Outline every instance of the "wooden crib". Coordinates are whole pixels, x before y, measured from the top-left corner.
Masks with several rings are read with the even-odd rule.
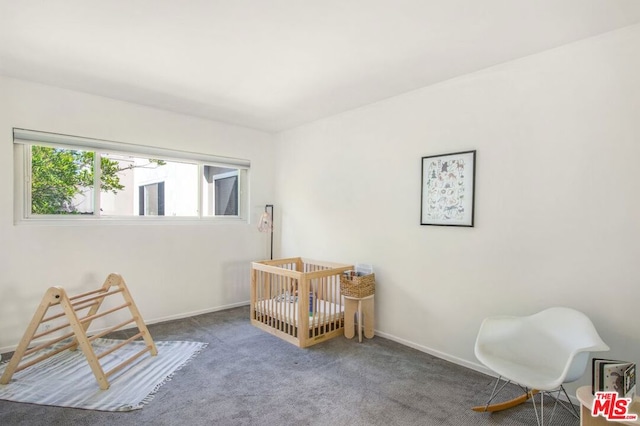
[[[251,324],[302,348],[311,346],[344,333],[344,307],[340,289],[340,277],[345,271],[353,269],[353,265],[349,265],[298,258],[287,258],[252,262],[251,283]]]

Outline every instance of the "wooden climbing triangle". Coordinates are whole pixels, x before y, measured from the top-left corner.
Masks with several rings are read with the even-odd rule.
[[[111,273],[107,278],[101,288],[69,297],[62,286],[50,287],[44,296],[4,372],[0,379],[0,384],[8,384],[14,373],[30,367],[67,349],[72,351],[80,347],[101,389],[106,390],[110,386],[108,378],[148,352],[153,356],[157,355],[157,349],[124,280],[119,274]],[[108,371],[103,370],[99,360],[139,338],[143,339],[146,344],[144,348]],[[97,355],[92,345],[94,340],[121,329],[134,323],[138,327],[138,333],[112,346]],[[132,317],[92,336],[88,336],[87,332],[93,320],[109,315],[127,308]],[[106,298],[120,294],[124,303],[99,312]],[[70,342],[54,348],[54,345],[69,339]],[[58,307],[54,313],[47,316],[50,308]],[[22,358],[32,355],[25,363]],[[64,333],[52,338],[53,333]]]

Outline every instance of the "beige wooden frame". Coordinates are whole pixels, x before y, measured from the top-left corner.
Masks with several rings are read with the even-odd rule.
[[[124,280],[119,274],[111,273],[99,289],[69,297],[63,288],[59,286],[49,288],[44,296],[4,372],[0,380],[0,384],[8,384],[14,373],[27,368],[67,349],[76,350],[79,346],[86,358],[100,388],[104,390],[109,389],[108,377],[122,369],[147,352],[153,356],[157,355],[157,349]],[[103,370],[99,360],[141,337],[145,340],[146,347],[107,372]],[[138,333],[99,354],[95,353],[90,342],[133,323],[137,325]],[[87,331],[93,320],[126,308],[131,312],[131,318],[89,337]],[[125,301],[122,305],[97,313],[106,298],[120,293]],[[21,364],[24,356],[30,355],[51,347],[55,344],[70,338],[71,342],[37,357],[31,361]],[[37,333],[40,325],[65,316],[68,323]],[[72,330],[44,343],[35,342],[35,346],[30,347],[33,341],[41,339],[51,334],[68,328]],[[63,312],[46,317],[49,308],[60,304]],[[82,317],[77,316],[79,312],[88,309]]]
[[[252,262],[251,281],[251,323],[255,326],[302,348],[311,346],[344,333],[344,306],[340,288],[340,276],[346,271],[354,269],[353,265],[313,260],[296,257]],[[286,293],[292,294],[298,293],[298,314],[294,322],[289,320],[290,312],[274,310],[270,315],[256,308],[262,303],[268,303],[273,297]],[[328,317],[321,317],[315,312],[309,315],[309,293],[313,293],[314,300],[330,301],[340,311]]]

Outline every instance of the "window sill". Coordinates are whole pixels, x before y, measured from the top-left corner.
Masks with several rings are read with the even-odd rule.
[[[74,217],[32,217],[25,219],[19,219],[14,222],[14,226],[106,226],[119,225],[132,226],[149,225],[153,226],[180,225],[187,225],[208,226],[216,224],[249,224],[246,219],[237,217],[205,217],[203,218],[195,217],[110,217],[72,216]]]

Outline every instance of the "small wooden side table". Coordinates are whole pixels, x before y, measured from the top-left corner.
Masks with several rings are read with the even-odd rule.
[[[593,417],[592,411],[594,396],[591,392],[591,386],[582,386],[576,390],[576,396],[579,401],[581,406],[580,413],[580,426],[617,425],[640,425],[640,397],[636,395],[629,407],[629,412],[632,413],[638,414],[638,420],[634,421],[610,421],[601,416]]]
[[[366,297],[360,298],[344,296],[345,302],[345,319],[344,334],[346,338],[350,339],[355,336],[354,325],[354,315],[357,313],[358,336],[359,342],[362,342],[362,334],[364,329],[364,336],[367,338],[374,338],[374,294]]]

